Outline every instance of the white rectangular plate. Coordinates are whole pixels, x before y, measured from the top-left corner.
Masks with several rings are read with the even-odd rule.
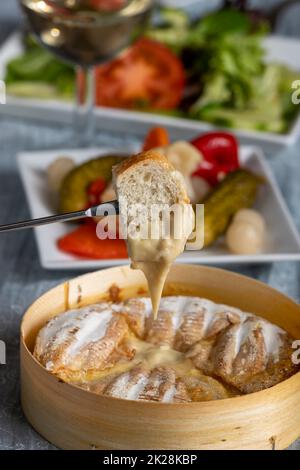
[[[300,260],[300,238],[271,171],[259,148],[243,146],[240,152],[240,157],[242,165],[263,176],[267,183],[261,188],[256,203],[256,207],[265,219],[268,234],[264,252],[259,254],[243,256],[231,254],[226,248],[222,240],[210,248],[200,251],[188,251],[179,257],[178,262],[187,263],[217,264],[226,263],[258,263],[287,260]],[[46,181],[46,170],[49,164],[61,155],[70,155],[78,164],[91,158],[113,152],[115,155],[117,150],[103,149],[73,150],[57,150],[25,153],[18,154],[18,165],[32,216],[34,218],[52,215],[53,211],[50,204]],[[128,264],[128,260],[97,260],[83,259],[68,255],[58,250],[56,244],[57,239],[74,228],[68,224],[58,223],[35,229],[35,233],[42,267],[50,269],[91,269],[123,264]],[[138,149],[132,148],[128,152],[133,152]]]
[[[144,136],[149,126],[160,125],[167,127],[172,137],[180,138],[189,140],[199,134],[216,128],[205,122],[198,121],[181,118],[177,118],[147,113],[98,107],[95,114],[99,129],[118,132],[129,132]],[[70,123],[72,118],[73,104],[56,101],[50,101],[30,99],[24,99],[8,96],[6,105],[0,105],[0,114],[22,117],[26,119],[31,118],[48,121]],[[258,145],[272,150],[295,143],[300,133],[300,113],[287,134],[241,130],[232,130],[244,144]],[[267,60],[282,63],[297,71],[300,71],[300,40],[274,36],[269,36],[264,42],[267,54]],[[15,32],[0,49],[0,80],[4,79],[7,62],[22,52],[21,34]]]

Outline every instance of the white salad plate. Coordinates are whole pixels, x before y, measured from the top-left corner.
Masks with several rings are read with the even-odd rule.
[[[260,189],[255,207],[263,216],[266,222],[267,232],[265,247],[262,253],[244,256],[231,254],[222,240],[210,247],[201,251],[187,251],[178,258],[178,262],[185,263],[217,264],[232,263],[259,263],[289,260],[300,260],[300,237],[274,178],[261,150],[252,146],[242,146],[240,150],[240,157],[241,165],[264,177],[266,182]],[[37,218],[53,214],[46,182],[46,172],[48,165],[61,155],[68,155],[78,164],[83,162],[93,157],[110,153],[117,154],[116,150],[101,148],[102,149],[74,150],[57,150],[23,153],[18,154],[18,164],[32,218]],[[52,225],[36,228],[35,233],[41,265],[45,268],[50,269],[92,269],[129,263],[127,259],[107,260],[94,260],[75,257],[62,252],[57,247],[57,239],[74,229],[74,224],[66,223],[57,223]],[[133,152],[138,149],[130,148],[127,152]]]
[[[144,136],[148,128],[154,125],[166,126],[173,138],[190,140],[197,135],[217,128],[209,123],[189,119],[164,116],[158,114],[98,107],[96,111],[97,126],[102,130],[118,132],[133,132],[137,135]],[[71,123],[74,108],[72,103],[6,96],[6,104],[0,105],[0,114],[36,119],[47,122],[52,121],[58,123]],[[300,104],[299,107],[299,114],[287,134],[280,134],[265,132],[231,129],[243,144],[258,145],[265,149],[272,150],[295,143],[300,134]],[[274,36],[269,36],[264,41],[267,55],[266,60],[283,64],[300,73],[300,40]],[[6,65],[10,60],[22,53],[23,47],[20,33],[14,33],[4,44],[0,50],[0,80],[4,80]],[[291,98],[294,91],[291,83]]]

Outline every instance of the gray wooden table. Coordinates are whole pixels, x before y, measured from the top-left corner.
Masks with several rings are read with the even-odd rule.
[[[19,328],[22,315],[27,306],[45,291],[70,277],[75,276],[76,272],[47,271],[41,268],[35,243],[33,233],[28,231],[12,234],[2,234],[0,240],[0,339],[7,344],[7,365],[0,365],[0,449],[55,449],[32,429],[25,419],[21,409],[19,395]],[[28,217],[29,213],[16,165],[16,156],[19,151],[42,149],[70,147],[67,130],[52,126],[44,126],[37,123],[25,122],[0,116],[0,224]],[[269,155],[269,161],[299,230],[300,228],[300,143],[275,155]],[[245,266],[227,266],[226,268],[251,276],[269,284],[300,302],[300,264],[295,262]],[[119,148],[135,137],[100,134],[95,145],[107,144]],[[300,449],[299,439],[290,449]],[[0,32],[4,30],[1,25],[4,16],[0,16]]]

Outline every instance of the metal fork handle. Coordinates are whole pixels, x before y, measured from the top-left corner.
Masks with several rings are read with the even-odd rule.
[[[99,217],[112,214],[115,215],[119,213],[118,201],[112,201],[100,205],[94,206],[86,210],[66,213],[35,219],[31,219],[10,224],[0,225],[0,232],[7,232],[37,227],[38,226],[46,225],[58,222],[65,222],[69,221],[78,220],[88,217]]]

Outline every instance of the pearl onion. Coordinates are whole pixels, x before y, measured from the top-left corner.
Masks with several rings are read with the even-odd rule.
[[[48,187],[52,193],[58,193],[60,189],[62,183],[66,175],[75,167],[75,163],[71,158],[67,157],[60,157],[53,161],[49,166],[47,170],[47,177]]]
[[[265,222],[261,214],[257,211],[253,209],[240,209],[235,215],[233,219],[233,223],[239,222],[243,222],[248,223],[254,226],[263,233],[265,232],[266,227]]]
[[[252,224],[240,221],[236,221],[231,224],[227,232],[226,237],[226,242],[228,247],[233,253],[238,254],[254,254],[261,251],[263,246],[263,235],[260,229],[256,226]]]

